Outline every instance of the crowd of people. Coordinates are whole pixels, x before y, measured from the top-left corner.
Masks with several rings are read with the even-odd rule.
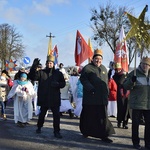
[[[116,132],[109,118],[110,116],[117,119],[117,128],[128,129],[128,120],[132,119],[132,137],[133,147],[136,149],[141,149],[140,143],[139,132],[140,119],[143,117],[145,122],[145,132],[144,139],[146,148],[150,150],[150,75],[150,58],[146,57],[143,57],[138,67],[129,73],[124,71],[118,63],[110,62],[109,66],[109,70],[102,64],[103,58],[102,50],[95,49],[92,59],[93,60],[82,68],[73,67],[68,70],[65,69],[63,63],[60,63],[58,68],[55,68],[54,60],[54,56],[48,56],[44,68],[40,63],[40,59],[35,58],[29,72],[26,72],[25,68],[21,68],[15,76],[13,83],[7,71],[3,70],[0,77],[0,93],[1,115],[3,121],[7,119],[5,110],[7,102],[11,99],[14,105],[14,122],[20,127],[25,127],[32,118],[34,112],[38,116],[36,133],[40,134],[46,118],[48,111],[51,110],[53,115],[53,133],[56,138],[62,138],[60,131],[60,120],[64,113],[68,113],[70,119],[79,118],[79,128],[85,139],[89,136],[99,138],[104,142],[109,143],[114,142],[108,137]]]

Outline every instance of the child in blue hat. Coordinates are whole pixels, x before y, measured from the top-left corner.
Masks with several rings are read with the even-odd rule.
[[[31,118],[32,120],[33,111],[32,100],[36,95],[36,94],[33,87],[32,83],[27,79],[27,73],[21,73],[20,78],[21,79],[16,80],[16,82],[14,84],[7,97],[8,99],[13,98],[14,100],[14,119],[16,124],[20,127],[25,127],[25,126]]]

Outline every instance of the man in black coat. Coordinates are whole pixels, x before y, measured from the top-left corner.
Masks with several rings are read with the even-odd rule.
[[[109,143],[113,142],[112,140],[108,138],[108,136],[115,133],[114,129],[107,115],[108,94],[108,85],[107,87],[108,82],[108,78],[106,66],[102,65],[103,56],[102,55],[102,51],[97,49],[94,52],[93,58],[91,63],[90,63],[85,66],[84,67],[81,72],[80,80],[83,86],[83,92],[82,111],[80,117],[80,130],[84,137],[88,137],[89,136],[102,139],[103,142]]]
[[[53,118],[54,136],[57,138],[62,138],[61,134],[60,133],[60,115],[59,110],[61,101],[60,94],[60,88],[66,87],[65,86],[65,80],[63,75],[59,70],[55,70],[54,65],[54,56],[49,56],[46,62],[46,68],[44,69],[38,70],[38,65],[40,62],[40,61],[37,57],[33,62],[33,64],[31,68],[29,73],[29,77],[31,80],[38,81],[38,90],[37,94],[38,96],[37,105],[41,107],[40,109],[40,113],[38,118],[37,127],[36,133],[41,133],[41,127],[43,127],[44,122],[46,113],[48,109],[52,109],[51,110],[53,114]]]

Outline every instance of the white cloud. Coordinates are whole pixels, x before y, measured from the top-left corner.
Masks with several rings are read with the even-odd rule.
[[[69,0],[43,0],[42,2],[38,2],[34,0],[32,3],[33,7],[32,5],[32,12],[37,13],[41,13],[47,15],[49,15],[51,13],[50,10],[50,6],[57,4],[68,4],[69,2]]]
[[[3,11],[8,2],[6,0],[2,0],[1,2],[0,0],[0,11]]]
[[[15,24],[18,24],[22,22],[23,20],[23,16],[21,15],[23,15],[21,10],[17,8],[9,8],[4,11],[6,12],[3,12],[3,14],[4,18],[11,22]]]
[[[0,3],[0,17],[4,20],[3,24],[5,22],[13,24],[17,24],[22,22],[23,20],[23,13],[22,9],[19,8],[12,5],[10,5],[10,2],[6,0],[1,0]]]
[[[39,12],[45,14],[50,14],[49,6],[42,3],[38,3],[35,1],[33,1],[33,11],[36,12],[34,11]]]

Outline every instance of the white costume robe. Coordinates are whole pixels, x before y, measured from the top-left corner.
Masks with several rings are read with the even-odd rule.
[[[78,83],[79,76],[70,76],[69,82],[70,86],[70,89],[72,93],[73,97],[73,103],[74,101],[76,105],[77,99],[77,81]]]
[[[64,88],[60,89],[61,95],[61,101],[60,112],[67,112],[69,109],[74,110],[74,109],[71,104],[70,102],[69,93],[69,88],[70,86],[68,81],[66,81],[66,86]]]
[[[13,86],[10,91],[7,97],[7,99],[13,98],[14,102],[14,120],[16,124],[19,121],[23,123],[25,123],[29,121],[31,118],[32,120],[33,113],[33,109],[32,100],[36,95],[36,94],[33,87],[32,83],[29,81],[24,85],[20,85],[15,81]],[[26,87],[28,91],[29,92],[26,92],[22,89],[25,87]]]
[[[34,112],[36,116],[39,115],[40,111],[40,106],[37,105],[37,93],[36,95],[33,100],[34,104],[34,111],[36,112]],[[36,94],[38,89],[38,85],[37,80],[34,84],[34,90]]]

